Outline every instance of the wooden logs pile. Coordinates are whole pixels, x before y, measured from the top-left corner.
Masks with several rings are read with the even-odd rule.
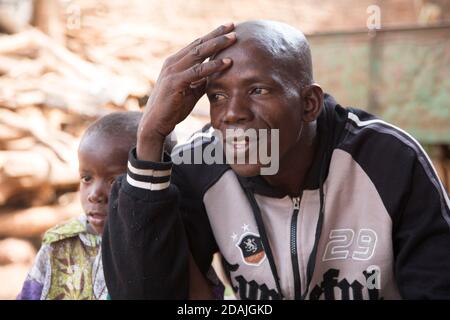
[[[112,111],[127,110],[138,110],[145,100],[153,82],[148,76],[138,76],[134,69],[121,66],[120,62],[105,58],[105,63],[97,63],[102,60],[100,49],[95,49],[97,61],[67,47],[67,29],[60,30],[64,36],[55,38],[54,34],[62,34],[52,26],[66,26],[57,22],[53,16],[54,23],[40,26],[41,30],[28,26],[15,27],[13,19],[7,34],[0,35],[0,284],[0,299],[10,299],[16,296],[39,247],[42,234],[48,229],[68,219],[82,214],[79,197],[77,192],[79,180],[76,152],[80,136],[86,127],[97,118]],[[71,45],[82,41],[71,34]],[[40,15],[45,15],[47,11],[42,9]],[[47,1],[35,1],[48,5]],[[109,56],[106,50],[102,56]]]
[[[145,98],[153,82],[148,75],[137,74],[134,69],[109,56],[107,50],[95,49],[95,59],[89,59],[78,52],[74,52],[36,28],[29,27],[15,34],[0,36],[0,206],[35,206],[51,204],[62,191],[74,191],[78,183],[76,148],[80,134],[88,124],[98,117],[115,110],[138,110],[145,102]],[[70,36],[72,47],[74,42],[84,43],[80,32],[77,39],[73,32]],[[134,59],[138,65],[144,64],[144,60]]]
[[[36,29],[31,29],[14,35],[0,36],[0,206],[12,205],[33,206],[51,203],[60,189],[65,190],[75,190],[78,182],[76,151],[77,140],[85,125],[100,115],[108,112],[106,105],[112,101],[118,104],[122,103],[127,93],[117,89],[114,93],[107,93],[115,88],[101,91],[109,85],[110,78],[97,70],[94,66],[81,59]]]

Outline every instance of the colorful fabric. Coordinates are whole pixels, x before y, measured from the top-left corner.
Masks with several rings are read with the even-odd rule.
[[[47,231],[43,238],[43,243],[34,263],[26,279],[22,290],[17,299],[30,300],[60,300],[64,299],[75,300],[106,300],[107,292],[105,284],[101,259],[101,237],[89,231],[86,218],[82,216]]]

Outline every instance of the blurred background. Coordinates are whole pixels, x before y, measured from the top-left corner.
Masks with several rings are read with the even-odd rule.
[[[363,108],[411,133],[426,147],[443,182],[449,191],[450,176],[450,0],[194,0],[157,1],[153,0],[0,0],[0,299],[15,299],[39,247],[43,232],[54,225],[82,213],[77,193],[78,181],[76,150],[79,137],[88,124],[101,115],[117,110],[138,110],[144,106],[164,59],[195,39],[223,23],[259,19],[272,19],[286,22],[306,32],[312,48],[315,80],[342,105]],[[181,141],[208,122],[209,114],[207,99],[202,99],[188,118],[175,130]]]

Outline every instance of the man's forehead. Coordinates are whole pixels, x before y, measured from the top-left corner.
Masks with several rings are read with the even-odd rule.
[[[213,85],[218,81],[225,80],[225,77],[230,74],[236,74],[240,80],[252,82],[259,81],[281,81],[292,77],[296,78],[297,69],[292,67],[292,59],[284,55],[276,55],[270,50],[259,42],[252,39],[248,39],[240,42],[238,41],[234,45],[222,51],[212,59],[232,58],[233,63],[231,67],[222,72],[216,73],[208,77],[208,85]]]
[[[283,23],[268,21],[251,21],[236,25],[235,31],[236,37],[236,41],[232,46],[225,48],[211,59],[221,59],[227,57],[233,58],[234,56],[251,55],[252,58],[267,61],[270,63],[280,62],[285,64],[294,58],[295,59],[307,45],[306,39],[302,33],[294,28]]]
[[[247,81],[254,82],[269,77],[271,73],[280,71],[276,66],[275,59],[262,50],[245,45],[236,44],[236,47],[225,50],[215,57],[214,59],[231,58],[233,62],[230,68],[220,72],[215,73],[208,77],[208,86],[210,87],[223,81],[230,81],[229,76],[234,77],[234,80],[238,79],[242,81]]]
[[[255,39],[240,39],[238,38],[235,44],[221,51],[211,59],[222,59],[227,57],[232,58],[239,58],[241,59],[246,58],[250,58],[254,60],[259,60],[264,61],[271,60],[275,61],[277,58],[265,44]]]

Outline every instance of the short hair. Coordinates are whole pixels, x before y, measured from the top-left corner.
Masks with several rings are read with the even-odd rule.
[[[82,137],[80,144],[81,145],[82,141],[86,138],[93,135],[101,135],[113,139],[118,139],[130,143],[131,148],[135,146],[137,142],[137,136],[139,124],[142,117],[143,113],[138,111],[128,111],[126,112],[114,112],[106,115],[98,119],[88,127]],[[175,133],[173,132],[166,137],[164,145],[164,150],[170,154],[170,153],[177,141]]]
[[[127,112],[114,112],[106,115],[98,119],[87,128],[82,138],[83,139],[89,136],[98,134],[105,135],[112,138],[119,138],[129,140],[136,144],[138,127],[140,121],[142,117],[142,112],[134,111],[129,111]]]

